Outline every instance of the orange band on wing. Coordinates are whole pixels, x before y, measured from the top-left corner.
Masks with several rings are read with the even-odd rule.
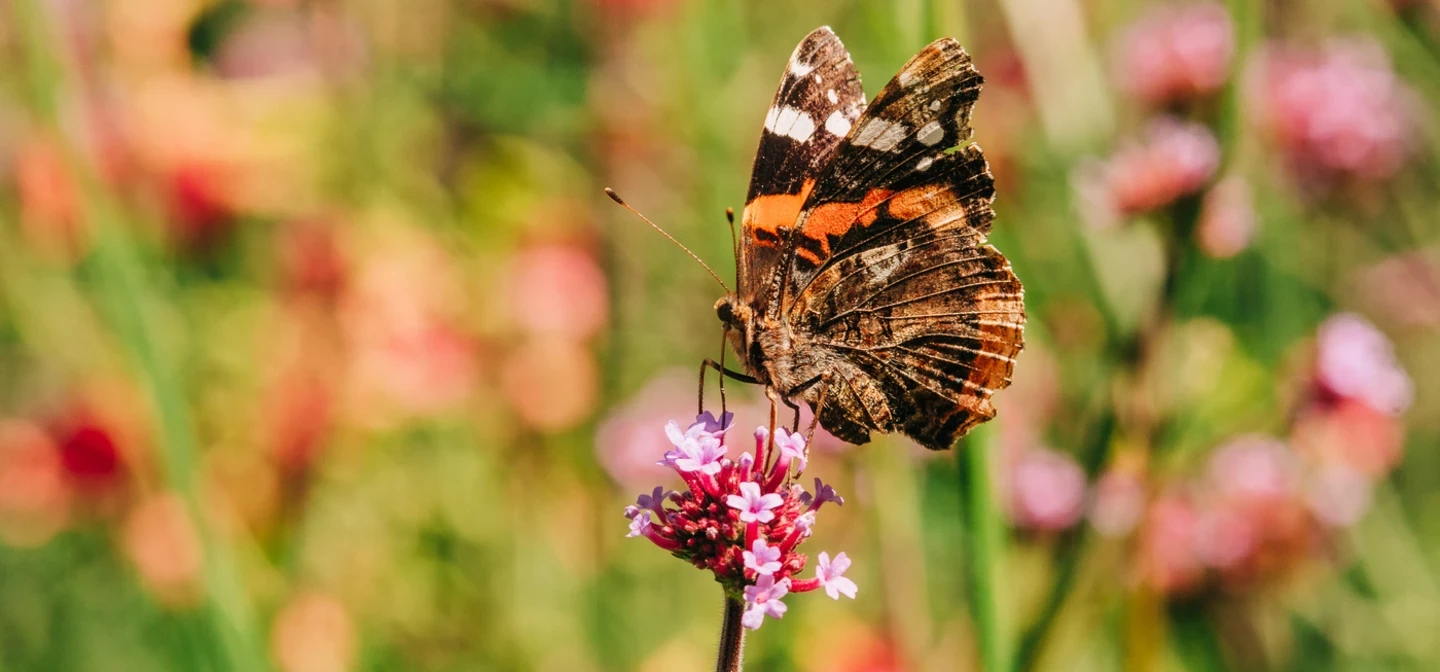
[[[863,227],[868,227],[874,222],[878,214],[878,205],[893,193],[885,190],[870,191],[861,202],[835,202],[823,204],[812,209],[807,216],[802,233],[805,237],[816,241],[825,258],[830,256],[829,238],[842,236],[857,224]]]
[[[814,180],[806,180],[798,194],[775,194],[758,196],[746,204],[742,220],[743,230],[755,245],[774,246],[783,238],[781,234],[782,230],[788,230],[795,222],[807,197],[814,186]],[[769,232],[770,236],[759,236],[760,231]]]

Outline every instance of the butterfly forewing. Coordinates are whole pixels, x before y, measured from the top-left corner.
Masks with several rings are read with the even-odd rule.
[[[831,385],[804,393],[809,402],[822,402],[821,423],[838,437],[858,443],[867,440],[871,431],[902,431],[931,449],[946,449],[971,427],[995,415],[990,396],[1008,383],[1014,360],[1023,345],[1023,291],[1005,258],[984,242],[992,219],[993,181],[980,148],[969,144],[969,116],[983,82],[962,48],[952,40],[940,40],[914,57],[871,103],[810,188],[775,278],[783,299],[774,306],[792,330],[797,358],[830,372]]]
[[[792,53],[771,106],[767,111],[753,169],[743,217],[743,235],[737,257],[742,298],[757,307],[765,304],[777,287],[772,283],[784,252],[784,244],[821,169],[828,164],[866,105],[858,73],[842,43],[827,26],[811,32]]]

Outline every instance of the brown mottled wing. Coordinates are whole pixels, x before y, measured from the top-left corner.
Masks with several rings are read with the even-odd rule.
[[[930,449],[947,449],[973,426],[995,416],[990,395],[1009,384],[1014,360],[1023,346],[1023,290],[1006,259],[985,241],[992,222],[993,181],[980,147],[970,144],[969,118],[983,81],[963,49],[951,39],[936,41],[911,60],[868,107],[812,189],[790,242],[794,249],[788,269],[780,269],[785,297],[779,310],[795,335],[797,357],[825,363],[831,375],[821,412],[821,424],[842,439],[863,443],[872,431],[902,431]],[[806,390],[805,400],[817,403],[821,389]]]
[[[866,105],[859,75],[842,43],[828,27],[820,27],[805,37],[793,52],[765,120],[753,168],[742,221],[743,227],[737,257],[740,297],[762,314],[769,300],[779,292],[774,282],[787,239],[819,170],[831,161],[836,149]]]

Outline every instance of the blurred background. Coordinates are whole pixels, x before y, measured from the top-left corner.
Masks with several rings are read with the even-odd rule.
[[[602,196],[610,185],[729,277],[733,258],[723,209],[740,208],[761,122],[792,47],[813,27],[831,24],[850,49],[871,95],[932,38],[960,38],[987,81],[973,124],[998,182],[994,236],[1027,288],[1028,342],[996,421],[944,454],[887,436],[858,449],[820,435],[809,472],[835,484],[848,503],[828,510],[809,552],[847,550],[860,591],[855,601],[803,596],[748,640],[753,670],[1366,670],[1440,670],[1440,317],[1439,4],[1426,0],[1195,1],[1079,0],[874,1],[518,0],[0,0],[0,670],[688,670],[711,666],[722,604],[713,579],[626,533],[622,508],[655,485],[679,486],[655,461],[668,446],[661,426],[693,415],[696,365],[720,347],[713,281],[687,257]],[[741,430],[765,421],[755,394],[730,387]]]

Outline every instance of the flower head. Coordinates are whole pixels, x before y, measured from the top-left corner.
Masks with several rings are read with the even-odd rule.
[[[772,434],[766,427],[756,429],[757,454],[743,453],[735,462],[725,457],[723,438],[733,419],[728,413],[718,419],[706,412],[684,430],[672,421],[664,429],[672,448],[661,462],[683,479],[687,487],[677,493],[658,486],[625,508],[632,537],[644,537],[663,549],[701,569],[712,571],[731,599],[744,599],[747,605],[742,622],[749,629],[759,628],[767,615],[779,619],[786,610],[780,598],[791,592],[804,593],[823,587],[834,597],[842,593],[854,597],[856,585],[842,575],[849,562],[842,552],[833,561],[824,553],[814,579],[793,579],[805,566],[808,558],[796,550],[810,535],[821,503],[844,501],[832,488],[816,478],[813,495],[792,480],[805,468],[806,440],[798,434],[779,428]]]

